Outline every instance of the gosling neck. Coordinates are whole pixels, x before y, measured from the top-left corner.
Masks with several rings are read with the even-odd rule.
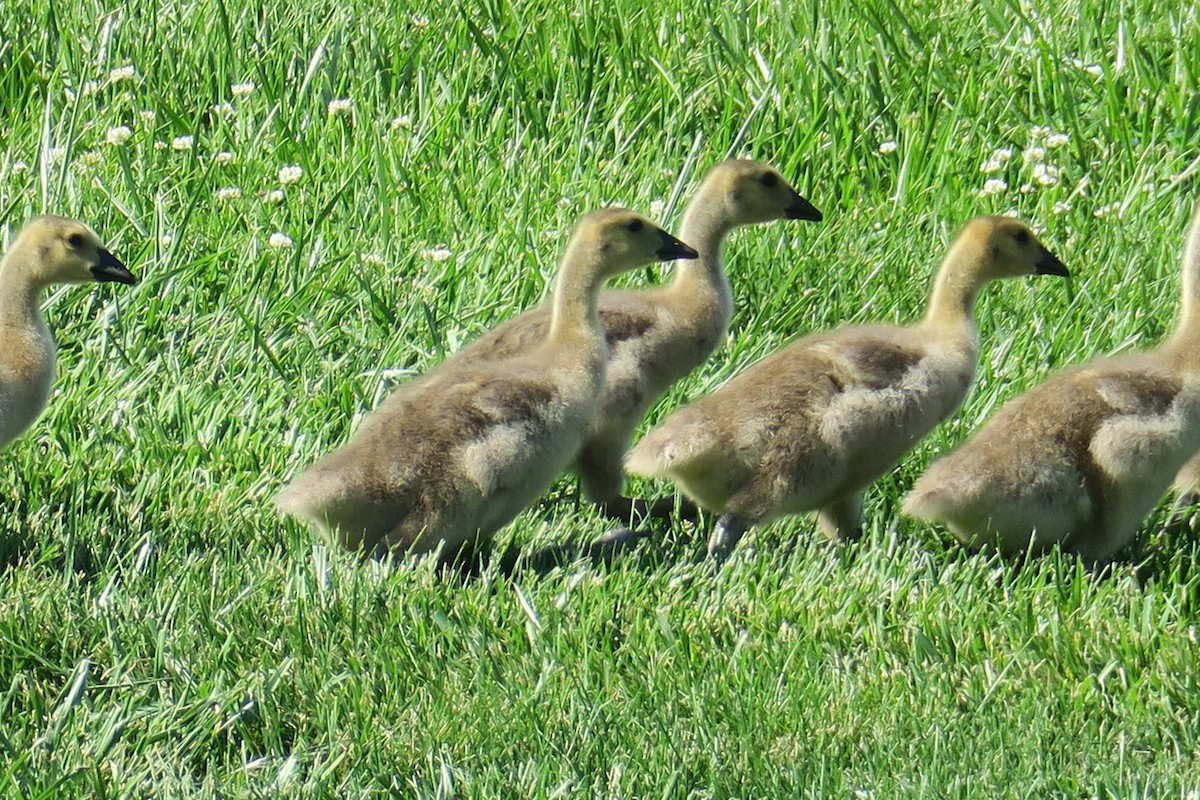
[[[551,321],[547,344],[592,339],[598,340],[603,346],[604,336],[598,313],[598,299],[600,289],[608,276],[602,256],[593,248],[581,243],[570,243],[560,265],[551,301]]]
[[[933,333],[954,337],[964,337],[973,341],[978,336],[974,312],[978,295],[983,285],[977,267],[978,255],[970,243],[960,242],[954,244],[941,265],[937,274],[926,314],[922,324]]]
[[[0,327],[38,328],[43,325],[39,300],[44,287],[43,283],[32,278],[27,267],[10,253],[0,263]]]
[[[1190,363],[1200,366],[1200,206],[1198,206],[1191,222],[1182,258],[1182,290],[1180,314],[1176,329],[1166,347],[1183,351]]]
[[[712,197],[716,192],[706,192],[703,187],[686,209],[681,222],[679,235],[682,241],[696,249],[699,255],[696,259],[677,261],[674,266],[674,276],[669,286],[673,295],[693,302],[714,303],[730,314],[732,302],[731,292],[722,257],[723,243],[735,225],[718,197]]]

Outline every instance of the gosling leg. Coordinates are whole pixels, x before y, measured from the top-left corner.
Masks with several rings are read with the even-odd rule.
[[[708,557],[718,563],[726,560],[748,527],[748,523],[731,512],[726,512],[721,514],[715,525],[708,544]]]
[[[850,541],[859,539],[862,534],[862,523],[861,519],[864,497],[862,492],[858,492],[829,503],[818,510],[817,517],[818,525],[823,533],[834,541]]]

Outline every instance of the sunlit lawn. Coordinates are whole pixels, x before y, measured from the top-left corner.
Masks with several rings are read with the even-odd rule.
[[[961,551],[944,533],[899,518],[897,502],[923,466],[1047,371],[1102,352],[1154,343],[1175,319],[1178,255],[1200,165],[1200,23],[1193,3],[1046,2],[606,3],[587,8],[546,2],[399,4],[223,0],[67,4],[30,0],[0,13],[0,219],[12,229],[42,210],[85,218],[144,281],[136,287],[68,288],[46,299],[60,347],[58,390],[45,416],[0,456],[0,788],[10,797],[991,797],[1200,797],[1200,676],[1196,537],[1160,508],[1111,577],[1096,579],[1071,557],[1051,556],[1020,569]],[[822,225],[776,225],[739,231],[726,248],[738,308],[726,346],[652,412],[655,418],[801,333],[849,321],[908,319],[920,313],[933,269],[959,224],[977,213],[1013,212],[1030,222],[1076,275],[1073,283],[1029,282],[993,287],[979,305],[983,350],[976,388],[963,408],[867,495],[868,536],[835,549],[802,517],[753,531],[722,571],[701,563],[708,527],[666,529],[608,568],[536,553],[589,540],[607,528],[565,480],[500,536],[499,549],[529,556],[510,578],[493,562],[477,579],[447,579],[423,562],[381,567],[339,554],[273,514],[268,499],[294,472],[340,442],[390,388],[542,296],[568,229],[578,214],[611,202],[655,212],[669,229],[704,170],[730,153],[769,160],[826,214]],[[629,282],[658,281],[651,268]]]

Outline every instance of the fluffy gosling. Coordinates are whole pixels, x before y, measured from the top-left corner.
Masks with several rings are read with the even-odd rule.
[[[589,213],[579,221],[565,250],[553,295],[550,323],[539,344],[510,359],[479,363],[453,359],[395,392],[362,424],[349,442],[298,476],[275,500],[279,510],[333,534],[344,547],[385,554],[438,552],[445,561],[489,538],[545,490],[576,453],[603,387],[608,352],[597,309],[599,291],[606,278],[656,260],[696,258],[696,252],[636,213],[620,208]]]
[[[676,382],[704,362],[724,339],[732,315],[732,296],[722,257],[723,242],[736,227],[785,219],[820,221],[823,214],[797,193],[774,168],[756,161],[732,159],[711,168],[683,214],[680,237],[697,248],[700,258],[677,265],[673,279],[665,286],[633,291],[603,291],[599,307],[609,349],[606,385],[580,451],[573,464],[585,495],[609,516],[628,520],[636,502],[622,496],[624,477],[621,463],[636,429],[648,408]],[[455,360],[465,362],[495,361],[531,351],[543,340],[550,325],[551,310],[544,305],[510,319],[454,354]],[[668,516],[675,503],[667,500],[645,510],[657,516]]]
[[[1004,405],[995,417],[958,449],[935,462],[918,480],[904,502],[903,512],[917,519],[946,525],[961,542],[973,548],[994,547],[1004,555],[1039,554],[1056,544],[1098,566],[1127,543],[1179,473],[1178,481],[1190,481],[1191,473],[1183,466],[1200,448],[1200,206],[1192,220],[1183,259],[1181,315],[1173,335],[1155,350],[1094,361],[1065,371]]]
[[[52,284],[98,282],[137,283],[135,276],[104,247],[96,233],[81,221],[47,215],[33,218],[19,234],[0,264],[0,379],[0,450],[36,421],[46,405],[55,373],[56,343],[40,310],[40,299],[44,289]]]
[[[625,463],[630,474],[671,478],[704,508],[721,513],[707,547],[712,558],[725,559],[746,529],[788,514],[817,510],[819,526],[828,536],[846,539],[860,535],[863,489],[888,469],[924,435],[960,405],[972,381],[979,348],[973,308],[979,291],[992,280],[1036,274],[1068,275],[1062,263],[1020,222],[1006,217],[979,217],[966,224],[939,269],[925,319],[909,327],[878,326],[852,327],[806,336],[739,374],[714,393],[676,411],[635,446]]]

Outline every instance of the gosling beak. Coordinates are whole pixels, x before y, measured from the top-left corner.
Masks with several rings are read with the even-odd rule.
[[[1041,258],[1035,264],[1037,274],[1042,275],[1054,275],[1058,276],[1069,277],[1070,273],[1062,262],[1052,253],[1043,247]]]
[[[798,194],[794,194],[793,202],[785,210],[785,215],[787,219],[798,220],[805,220],[818,222],[823,220],[823,214],[806,199]]]
[[[107,250],[103,248],[99,249],[100,263],[90,269],[97,282],[116,282],[129,285],[136,284],[138,280],[125,266],[125,265]]]
[[[660,231],[661,245],[655,254],[660,261],[666,261],[678,259],[696,259],[699,255],[697,251],[664,231]]]

